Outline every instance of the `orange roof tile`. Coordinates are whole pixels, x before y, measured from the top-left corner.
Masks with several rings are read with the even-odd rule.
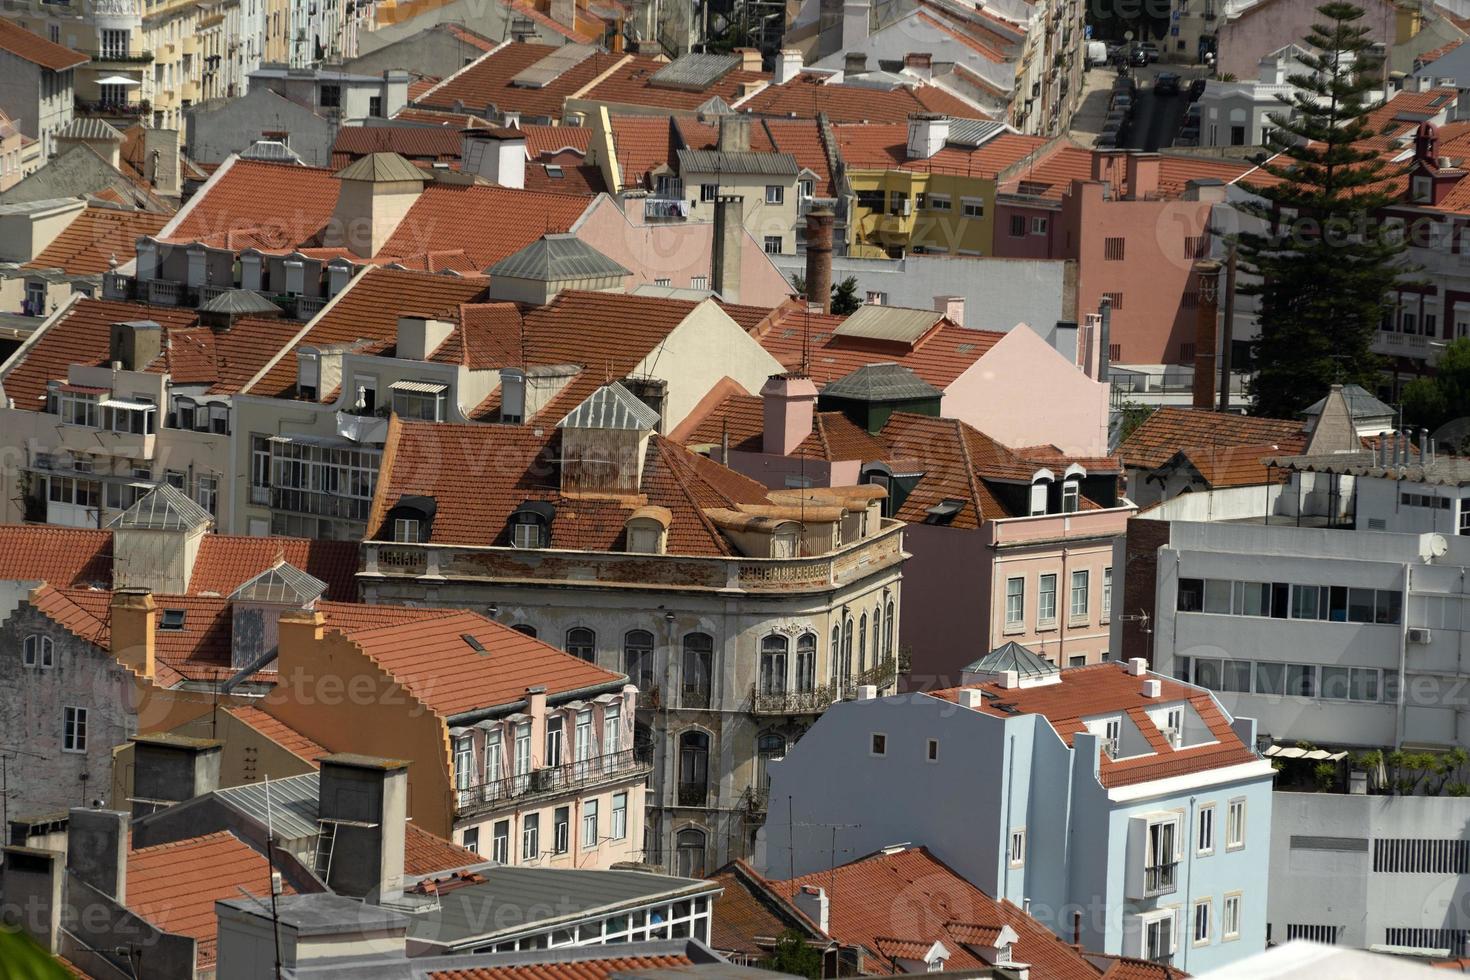
[[[511,79],[559,49],[555,46],[526,42],[517,42],[487,53],[420,98],[415,106],[454,111],[469,111],[495,117],[507,111],[520,112],[523,116],[555,120],[560,118],[566,98],[578,92],[600,75],[619,63],[626,56],[597,51],[541,88],[524,87],[513,85]]]
[[[59,72],[89,62],[88,56],[55,43],[8,20],[0,19],[0,49],[38,66]]]
[[[525,190],[546,193],[570,194],[588,197],[608,191],[601,168],[585,163],[585,156],[572,150],[556,154],[547,154],[527,162],[525,176]]]
[[[327,749],[263,710],[251,705],[226,706],[224,710],[258,733],[304,761],[316,765],[316,759],[328,753]]]
[[[193,938],[196,942],[198,968],[207,968],[215,962],[217,935],[216,900],[239,898],[242,891],[260,896],[270,895],[270,868],[265,857],[228,832],[223,831],[167,844],[130,850],[127,857],[126,892],[128,908],[164,932]],[[296,894],[288,882],[283,886],[285,894]]]
[[[1288,446],[1302,447],[1306,444],[1301,421],[1248,416],[1176,407],[1160,407],[1130,433],[1117,449],[1127,467],[1152,469],[1162,465],[1183,448],[1200,447],[1259,446],[1265,444],[1281,445],[1286,452]]]
[[[888,91],[857,85],[827,82],[825,76],[804,72],[784,84],[769,86],[740,104],[739,108],[760,115],[812,120],[822,113],[833,123],[905,123],[910,115],[921,112],[938,112],[960,119],[985,120],[989,118],[986,113],[951,93],[931,85],[905,85]]]
[[[25,267],[42,269],[59,268],[72,275],[96,275],[109,271],[113,258],[121,265],[135,258],[136,238],[141,235],[156,235],[169,219],[169,215],[143,211],[132,211],[90,206],[77,215],[76,219]]]
[[[732,452],[762,453],[764,425],[763,400],[759,395],[732,394],[713,407],[681,441],[690,447],[723,445],[727,437]],[[868,461],[888,458],[887,446],[838,412],[814,412],[811,434],[799,445],[793,455],[830,461],[860,460]]]
[[[1117,760],[1101,755],[1099,778],[1104,787],[1118,787],[1256,761],[1254,748],[1243,743],[1211,696],[1197,688],[1154,674],[1162,688],[1160,696],[1152,699],[1143,693],[1142,678],[1129,673],[1125,664],[1104,663],[1062,670],[1060,683],[1026,688],[1003,688],[994,682],[966,686],[994,693],[995,701],[983,700],[977,711],[1001,718],[1009,716],[993,706],[996,700],[1012,704],[1023,714],[1043,714],[1066,744],[1073,745],[1073,735],[1086,730],[1081,719],[1085,716],[1120,710],[1141,714],[1143,708],[1173,701],[1188,701],[1214,737],[1214,742],[1172,749],[1146,717],[1135,718],[1155,752]],[[957,703],[959,687],[929,692],[934,697]]]
[[[562,962],[550,961],[541,963],[512,966],[481,967],[436,971],[429,974],[430,980],[603,980],[613,974],[636,971],[669,970],[691,965],[693,961],[683,955],[637,956],[610,956],[602,959],[579,959]]]
[[[612,142],[625,186],[647,187],[649,173],[660,164],[671,165],[677,151],[676,133],[670,117],[656,116],[614,115],[610,117]]]
[[[977,177],[992,177],[1026,157],[1047,142],[1044,138],[1008,132],[998,135],[975,148],[947,144],[928,159],[910,159],[907,150],[907,125],[888,124],[852,125],[834,126],[843,159],[850,169],[894,168],[923,172],[961,174]]]
[[[816,927],[772,892],[767,881],[742,861],[737,861],[709,878],[724,889],[715,899],[712,912],[710,945],[718,951],[763,957],[769,955],[776,940],[789,928],[797,927],[814,937],[821,935]]]
[[[425,125],[452,127],[456,129],[491,127],[493,123],[482,116],[471,113],[438,110],[412,106],[405,106],[397,111],[392,118],[397,121],[410,122]]]
[[[404,873],[413,876],[424,876],[482,863],[485,859],[476,853],[435,835],[411,821],[405,824],[405,850]]]
[[[1297,453],[1305,448],[1306,438],[1302,436],[1283,445],[1277,442],[1252,446],[1220,446],[1188,447],[1181,449],[1177,459],[1188,462],[1212,488],[1264,485],[1269,482],[1286,480],[1289,475],[1283,471],[1270,472],[1262,460],[1266,458]]]
[[[0,578],[13,581],[43,581],[60,588],[96,586],[110,587],[112,580],[112,533],[106,530],[76,529],[42,525],[0,525]]]
[[[316,242],[334,211],[340,186],[332,170],[294,165],[237,159],[226,168],[219,168],[208,183],[190,199],[178,217],[178,223],[164,240],[182,242],[208,239],[224,247],[245,247],[290,248]]]
[[[426,126],[343,126],[338,131],[332,147],[335,167],[338,154],[346,157],[343,166],[363,156],[378,152],[396,153],[410,160],[457,161],[460,157],[462,137],[458,131],[444,127]]]
[[[615,105],[649,107],[670,110],[693,111],[715,96],[732,105],[742,97],[745,85],[770,81],[770,73],[743,70],[738,66],[711,84],[699,89],[665,86],[651,81],[653,75],[669,63],[647,55],[633,55],[618,65],[592,88],[577,97],[591,101]]]
[[[589,149],[591,130],[587,127],[526,124],[519,127],[526,138],[528,156],[532,159],[570,149],[586,155]]]
[[[408,257],[427,252],[463,250],[473,269],[483,270],[548,233],[568,231],[591,204],[584,195],[539,192],[479,184],[466,186],[433,183],[428,185],[378,253],[383,257]]]

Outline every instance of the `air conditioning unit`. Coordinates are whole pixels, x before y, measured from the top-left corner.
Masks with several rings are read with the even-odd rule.
[[[1428,644],[1432,639],[1432,629],[1420,627],[1418,628],[1409,628],[1407,632],[1407,638],[1408,642],[1418,644]]]

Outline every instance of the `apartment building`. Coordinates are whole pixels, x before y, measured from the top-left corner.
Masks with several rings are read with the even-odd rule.
[[[56,152],[54,135],[72,120],[75,110],[76,70],[89,61],[87,55],[58,43],[60,31],[47,31],[55,36],[49,39],[8,19],[0,18],[0,106],[21,131],[39,140],[41,144],[41,159],[47,159]]]
[[[872,487],[773,492],[658,435],[659,414],[618,382],[595,386],[559,419],[535,426],[473,426],[392,421],[363,553],[362,588],[368,602],[409,601],[470,607],[628,677],[640,693],[635,745],[653,753],[646,859],[694,878],[747,851],[766,810],[765,770],[831,701],[867,682],[891,689],[895,678],[902,526],[879,514],[882,492]]]
[[[1271,848],[1273,768],[1255,752],[1254,721],[1230,715],[1208,690],[1147,671],[1142,659],[1062,670],[1018,644],[992,652],[971,666],[961,687],[881,698],[866,690],[856,701],[833,705],[781,762],[771,765],[772,810],[761,836],[757,867],[818,885],[835,863],[904,842],[921,846],[995,900],[1021,905],[1058,935],[1104,954],[1140,957],[1198,974],[1258,953],[1266,945],[1267,869]]]

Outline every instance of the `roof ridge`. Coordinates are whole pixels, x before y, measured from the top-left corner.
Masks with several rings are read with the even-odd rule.
[[[703,507],[694,497],[680,465],[674,464],[672,457],[667,455],[665,446],[673,447],[677,445],[656,433],[652,439],[660,459],[664,461],[674,482],[693,510],[697,518],[710,535],[722,554],[729,555],[731,551],[729,544],[706,514]],[[733,508],[735,502],[719,488],[707,483],[711,490]]]
[[[979,491],[977,484],[978,478],[964,429],[964,423],[957,418],[948,420],[955,429],[961,452],[965,465],[965,473],[971,496],[971,503],[975,510],[978,521],[982,522],[988,518],[983,512]]]
[[[228,829],[222,829],[185,838],[139,848],[129,847],[129,854],[152,853],[171,848],[180,848],[222,838],[228,838],[234,840],[243,846],[250,847],[247,843]]]

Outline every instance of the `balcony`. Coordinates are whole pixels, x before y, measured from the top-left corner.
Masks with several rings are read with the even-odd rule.
[[[761,691],[757,685],[752,685],[749,711],[756,716],[796,716],[806,714],[819,714],[834,702],[856,694],[859,687],[869,685],[877,687],[879,694],[889,693],[896,680],[896,662],[891,657],[860,673],[806,690]]]
[[[105,51],[97,55],[89,67],[95,70],[102,71],[117,68],[134,67],[153,63],[154,58],[152,51],[144,51],[136,53],[131,53],[124,51]]]
[[[682,807],[713,808],[717,802],[717,788],[705,783],[679,783],[677,787],[676,805]]]
[[[343,496],[337,494],[311,490],[273,487],[270,493],[270,505],[272,509],[300,514],[360,521],[366,521],[371,507],[371,499]]]
[[[182,283],[156,279],[146,280],[146,302],[151,305],[174,306],[190,305],[188,301],[192,298],[192,292]]]
[[[524,774],[482,783],[456,791],[457,816],[463,817],[497,808],[509,801],[521,803],[537,797],[554,796],[585,791],[608,784],[625,782],[645,777],[652,767],[632,748],[554,767],[547,767]]]
[[[1144,898],[1150,898],[1174,893],[1177,888],[1178,862],[1168,862],[1146,868],[1144,876]]]
[[[150,111],[150,103],[145,100],[133,102],[99,101],[76,99],[74,103],[75,112],[79,115],[95,117],[127,119],[146,117]]]
[[[649,197],[644,199],[644,220],[675,221],[687,220],[690,212],[689,202],[681,198],[669,198]]]
[[[740,805],[752,817],[763,816],[767,809],[769,800],[769,787],[747,787],[741,798]]]
[[[1374,353],[1389,356],[1402,357],[1424,361],[1434,361],[1445,342],[1433,337],[1417,334],[1402,333],[1395,331],[1377,330],[1371,348]]]
[[[361,415],[350,412],[338,411],[336,415],[337,432],[340,437],[359,443],[381,445],[385,442],[389,419],[385,416],[373,415]]]

